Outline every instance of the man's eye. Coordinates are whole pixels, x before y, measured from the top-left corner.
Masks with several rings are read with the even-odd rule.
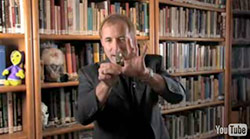
[[[111,40],[109,39],[107,39],[106,42],[111,42]]]
[[[120,41],[125,41],[125,39],[126,38],[122,37],[121,36]]]

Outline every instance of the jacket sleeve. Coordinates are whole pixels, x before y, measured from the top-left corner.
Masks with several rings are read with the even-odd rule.
[[[160,74],[163,78],[165,82],[166,86],[166,87],[162,95],[162,97],[166,100],[171,103],[178,103],[183,100],[183,99],[185,95],[185,91],[182,85],[177,81],[171,77],[170,76],[166,71],[162,71],[161,73],[160,71]]]
[[[96,96],[95,90],[95,86],[92,80],[92,79],[93,77],[88,74],[85,73],[83,68],[79,72],[79,79],[78,94],[77,107],[76,105],[77,114],[76,118],[81,124],[86,125],[94,121],[98,112],[99,108],[99,104],[98,100]]]
[[[163,92],[162,97],[170,103],[178,103],[183,100],[184,97],[185,99],[185,91],[182,85],[167,73],[167,71],[163,68],[163,64],[162,57],[158,55],[147,55],[145,58],[146,64],[147,66],[152,68],[156,73],[162,76],[165,82],[166,86],[165,90]]]

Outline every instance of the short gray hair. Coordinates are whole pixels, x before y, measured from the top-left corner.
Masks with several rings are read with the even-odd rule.
[[[130,35],[134,37],[136,36],[135,26],[134,25],[128,17],[124,15],[118,14],[111,14],[111,15],[104,19],[102,23],[101,24],[99,31],[100,38],[101,36],[102,38],[102,30],[104,25],[107,24],[113,24],[117,23],[121,21],[125,23],[127,25]]]

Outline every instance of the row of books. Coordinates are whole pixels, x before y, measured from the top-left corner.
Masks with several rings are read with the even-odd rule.
[[[85,131],[81,131],[69,133],[59,135],[51,136],[44,137],[43,139],[93,139],[93,130],[83,130]]]
[[[249,0],[233,0],[233,1],[232,5],[233,9],[242,10],[250,10],[250,4]]]
[[[48,116],[48,121],[47,125],[42,126],[46,128],[53,127],[57,127],[66,126],[69,124],[75,123],[76,121],[75,117],[76,109],[75,104],[76,106],[77,100],[77,89],[75,88],[58,88],[54,89],[50,89],[41,91],[46,93],[47,94],[43,93],[42,97],[42,101],[48,108],[49,118]]]
[[[233,38],[236,39],[241,39],[245,38],[246,39],[250,38],[250,18],[242,17],[234,17],[233,20]]]
[[[171,104],[169,103],[161,97],[160,97],[159,101],[159,105],[162,110],[175,108],[193,105],[201,104],[214,101],[221,100],[224,98],[223,88],[224,86],[223,81],[224,79],[223,74],[219,74],[217,75],[202,76],[188,77],[184,77],[180,78],[180,82],[185,90],[185,94],[184,98],[182,102],[178,104]]]
[[[191,111],[186,113],[187,114],[179,115],[165,115],[165,122],[170,134],[170,138],[174,139],[185,138],[203,138],[199,136],[201,135],[210,132],[215,131],[215,126],[217,125],[223,126],[224,123],[221,121],[224,121],[224,106],[220,106],[216,107],[211,107],[200,110]]]
[[[23,0],[1,0],[0,5],[0,33],[24,33],[24,26],[23,5]]]
[[[241,46],[233,47],[232,52],[232,68],[233,70],[237,70],[250,69],[250,63],[249,58],[250,48],[247,46],[243,45]]]
[[[0,134],[17,132],[22,130],[22,93],[15,93],[9,92],[7,93],[0,93]]]
[[[103,51],[103,47],[101,47],[101,44],[97,42],[89,43],[75,42],[77,43],[58,43],[50,42],[46,42],[41,44],[41,49],[49,48],[53,47],[54,48],[59,48],[64,54],[65,58],[64,67],[64,71],[70,75],[75,74],[77,74],[78,69],[86,65],[95,63],[106,60],[106,57]],[[41,68],[44,69],[44,67]],[[44,77],[41,78],[44,79]]]
[[[88,0],[57,0],[59,1],[51,0],[39,0],[39,13],[40,33],[51,34],[73,34],[94,35],[98,35],[98,31],[101,23],[108,15],[117,13],[118,14],[122,14],[128,16],[135,25],[137,33],[136,35],[147,36],[149,32],[149,7],[147,3],[143,2],[136,2],[132,3],[126,2],[127,3],[116,2],[112,3],[108,0],[100,2],[88,2]]]
[[[160,7],[159,30],[159,35],[161,36],[182,37],[204,37],[215,38],[224,37],[225,35],[225,13],[220,13],[212,11],[207,11],[195,9],[180,7],[165,6],[161,8]]]
[[[189,3],[195,5],[201,6],[205,6],[217,8],[225,8],[226,0],[171,0],[174,1],[186,3]]]
[[[164,63],[163,64],[166,69],[171,73],[177,72],[198,71],[208,70],[215,69],[223,69],[224,67],[224,46],[219,45],[191,43],[187,43],[167,42],[162,42],[159,44],[160,54],[165,58],[163,59]]]
[[[232,89],[231,91],[232,97],[232,103],[237,104],[239,102],[250,102],[250,85],[249,87],[250,81],[250,77],[245,75],[243,76],[239,76],[233,77],[232,82],[232,87],[231,85]]]

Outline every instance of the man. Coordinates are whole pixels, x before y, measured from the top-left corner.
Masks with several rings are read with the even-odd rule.
[[[80,123],[86,125],[94,122],[95,126],[94,131],[94,139],[131,139],[135,138],[142,139],[165,139],[169,136],[163,122],[158,104],[158,95],[162,96],[163,98],[172,103],[177,103],[181,101],[183,97],[183,90],[180,84],[169,76],[161,67],[161,56],[146,56],[147,47],[145,46],[141,55],[138,55],[138,49],[136,39],[134,26],[126,16],[119,15],[115,14],[108,17],[104,20],[100,28],[101,43],[109,62],[103,63],[98,63],[91,65],[85,67],[79,71],[80,80],[78,100],[78,111],[77,118]],[[122,55],[124,59],[124,65],[122,66],[116,63],[118,53]]]

